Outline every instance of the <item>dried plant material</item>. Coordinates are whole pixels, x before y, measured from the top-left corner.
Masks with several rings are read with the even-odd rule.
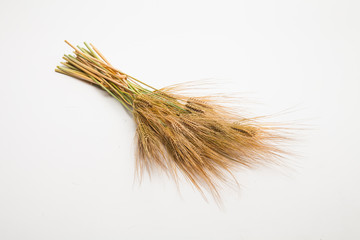
[[[208,97],[188,97],[177,93],[176,87],[156,89],[132,77],[113,67],[94,46],[85,44],[85,48],[80,47],[76,48],[66,41],[74,50],[75,56],[64,54],[62,66],[57,67],[56,71],[98,85],[119,101],[133,116],[136,123],[137,150],[136,163],[139,176],[145,171],[149,173],[156,169],[161,169],[177,181],[180,172],[187,179],[204,195],[204,190],[208,190],[216,200],[220,199],[219,191],[222,183],[237,182],[232,172],[242,167],[251,168],[258,165],[277,164],[284,153],[277,144],[285,138],[279,134],[279,128],[268,126],[259,122],[254,118],[245,118],[225,107]]]

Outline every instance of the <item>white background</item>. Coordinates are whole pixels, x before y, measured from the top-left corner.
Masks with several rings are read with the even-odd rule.
[[[359,145],[360,101],[360,2],[343,0],[305,1],[30,1],[0,1],[0,62],[1,76],[0,101],[0,239],[280,239],[360,239],[360,149]],[[291,147],[298,155],[288,160],[288,168],[259,170],[239,173],[240,191],[225,190],[223,194],[224,207],[220,208],[213,202],[206,203],[186,182],[181,182],[180,194],[175,185],[164,176],[145,179],[141,186],[134,182],[134,123],[118,102],[99,89],[77,80],[54,72],[63,54],[72,52],[64,41],[65,38],[76,45],[86,41],[93,43],[118,68],[156,87],[161,87],[186,81],[210,78],[232,83],[229,92],[245,92],[248,99],[262,104],[249,107],[257,114],[272,114],[288,108],[295,110],[281,118],[287,121],[295,120],[309,128],[298,133],[299,140]]]

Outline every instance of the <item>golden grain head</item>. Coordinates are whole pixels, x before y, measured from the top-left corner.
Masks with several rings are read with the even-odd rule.
[[[233,177],[233,171],[242,167],[247,168],[279,162],[279,158],[284,153],[277,146],[277,142],[283,140],[281,136],[275,134],[272,128],[263,126],[252,119],[246,119],[226,112],[222,106],[202,101],[195,98],[176,97],[166,97],[171,95],[163,91],[163,94],[158,93],[142,94],[137,96],[134,101],[133,115],[137,126],[136,134],[138,143],[137,166],[140,176],[144,171],[151,172],[154,167],[162,169],[177,180],[179,171],[202,193],[207,189],[216,200],[220,199],[219,189],[221,184],[236,180]]]

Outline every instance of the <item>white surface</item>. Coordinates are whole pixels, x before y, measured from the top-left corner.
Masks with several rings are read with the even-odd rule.
[[[0,1],[0,60],[1,76],[0,99],[0,239],[277,239],[360,239],[360,152],[359,147],[360,67],[360,6],[358,1],[150,1],[4,1]],[[232,92],[250,92],[250,99],[264,104],[251,109],[261,114],[274,113],[293,106],[298,109],[287,118],[304,120],[313,130],[302,133],[303,139],[293,147],[302,156],[291,160],[291,166],[295,171],[284,169],[280,171],[266,169],[239,174],[243,189],[239,193],[228,191],[224,193],[224,210],[218,208],[214,202],[207,203],[186,183],[181,183],[181,196],[174,185],[163,176],[145,180],[140,187],[133,183],[134,157],[134,124],[120,104],[100,90],[75,79],[53,72],[64,53],[70,53],[71,49],[64,44],[64,38],[77,45],[87,40],[97,46],[114,65],[146,82],[158,87],[186,81],[207,78],[223,79],[233,83]]]

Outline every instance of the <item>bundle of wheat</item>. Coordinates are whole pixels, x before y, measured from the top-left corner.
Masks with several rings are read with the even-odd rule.
[[[261,123],[254,118],[245,118],[237,114],[208,97],[189,97],[179,94],[172,87],[156,89],[114,68],[94,46],[85,43],[85,48],[73,46],[65,40],[74,50],[75,56],[69,55],[64,55],[63,66],[58,66],[56,71],[97,85],[106,91],[119,101],[133,116],[136,123],[137,150],[136,161],[137,169],[140,176],[146,171],[150,173],[154,168],[163,170],[177,181],[180,172],[187,179],[204,195],[204,190],[208,190],[216,200],[220,199],[219,189],[221,184],[236,180],[232,172],[240,167],[250,168],[270,163],[277,164],[285,152],[277,144],[286,138],[279,133],[279,128]]]

